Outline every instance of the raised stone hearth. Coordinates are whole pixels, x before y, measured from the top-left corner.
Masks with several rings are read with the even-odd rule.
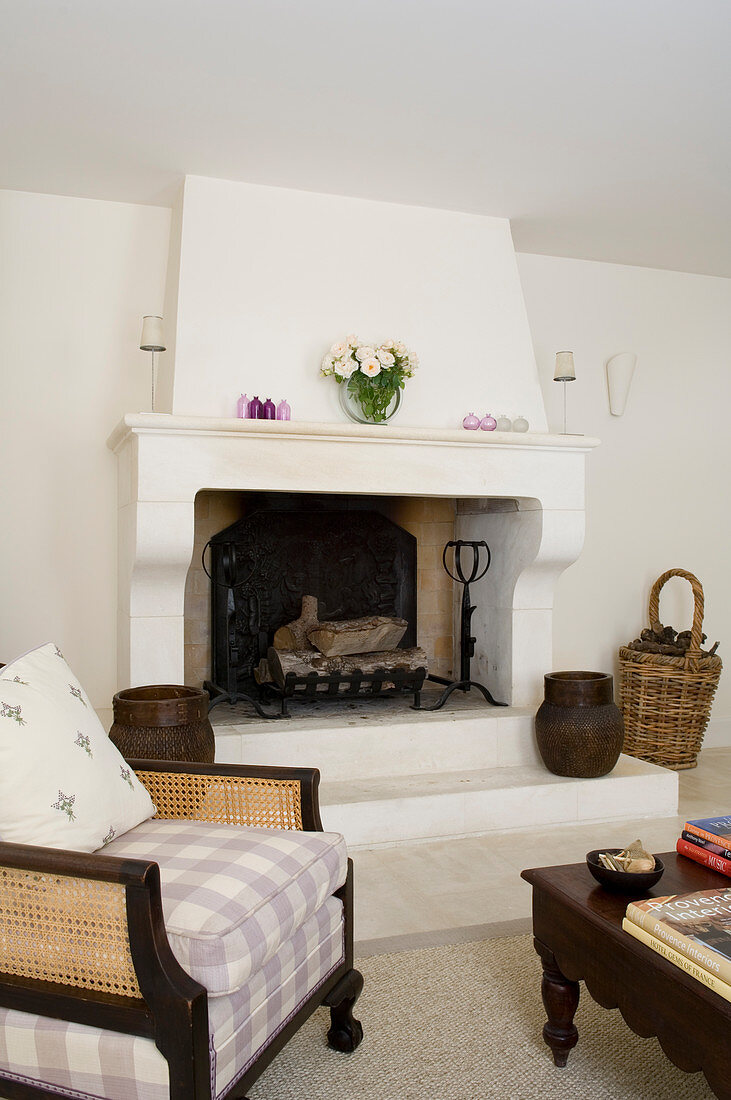
[[[243,706],[223,706],[212,712],[218,759],[227,762],[269,763],[276,761],[321,769],[321,805],[324,827],[343,832],[352,847],[390,845],[411,841],[531,829],[533,846],[542,829],[555,825],[674,815],[677,811],[678,774],[624,755],[610,776],[587,780],[561,778],[546,771],[537,752],[533,729],[533,707],[490,708],[477,696],[456,692],[441,712],[424,716],[395,699],[312,705],[296,722],[264,723]]]
[[[672,813],[677,803],[677,775],[623,758],[613,776],[600,780],[560,780],[546,772],[534,754],[531,715],[541,699],[544,673],[552,670],[552,610],[555,581],[580,552],[584,533],[585,456],[598,441],[584,437],[432,430],[417,428],[231,420],[140,413],[126,416],[108,440],[119,459],[119,686],[185,682],[185,590],[195,546],[195,501],[200,492],[357,494],[399,499],[450,501],[455,538],[487,540],[494,559],[488,574],[472,588],[476,645],[472,674],[512,709],[499,712],[469,697],[436,714],[416,714],[401,700],[399,711],[381,710],[377,700],[366,714],[329,712],[260,726],[224,705],[215,715],[219,760],[316,765],[322,771],[325,825],[343,829],[351,843],[366,844],[640,814]]]

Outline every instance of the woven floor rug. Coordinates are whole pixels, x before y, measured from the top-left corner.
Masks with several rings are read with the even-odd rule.
[[[364,1028],[364,1041],[356,1053],[347,1056],[328,1050],[323,1038],[329,1022],[327,1010],[319,1010],[282,1051],[248,1094],[250,1100],[552,1100],[708,1100],[714,1097],[701,1074],[683,1074],[667,1060],[655,1039],[641,1039],[631,1032],[617,1011],[606,1011],[593,1002],[583,986],[575,1020],[580,1039],[565,1068],[557,1070],[540,1034],[545,1020],[540,994],[540,964],[528,935],[379,955],[357,961],[366,982],[356,1013]]]

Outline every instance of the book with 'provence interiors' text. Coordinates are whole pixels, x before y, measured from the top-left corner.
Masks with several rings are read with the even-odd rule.
[[[651,935],[639,926],[631,922],[625,917],[621,925],[625,931],[702,984],[720,995],[727,1001],[731,1002],[731,986],[720,978],[706,970],[660,940]]]
[[[731,985],[731,889],[710,890],[680,895],[647,899],[631,903],[627,906],[626,918],[658,940],[724,982]]]

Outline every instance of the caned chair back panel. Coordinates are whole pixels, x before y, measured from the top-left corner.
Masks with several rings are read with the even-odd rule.
[[[299,780],[138,770],[137,775],[148,791],[157,809],[157,818],[177,818],[218,823],[301,830],[303,826],[301,803],[301,789]]]

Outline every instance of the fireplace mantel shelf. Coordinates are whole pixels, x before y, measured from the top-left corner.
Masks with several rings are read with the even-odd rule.
[[[283,438],[289,440],[315,438],[340,442],[407,444],[417,443],[432,446],[459,446],[471,449],[488,447],[503,450],[542,450],[586,453],[598,445],[600,440],[588,436],[541,433],[526,433],[469,431],[430,427],[404,427],[393,424],[383,425],[357,425],[353,423],[323,423],[303,421],[270,421],[173,415],[162,413],[125,414],[109,438],[108,445],[115,453],[130,434],[230,436],[238,435]]]

